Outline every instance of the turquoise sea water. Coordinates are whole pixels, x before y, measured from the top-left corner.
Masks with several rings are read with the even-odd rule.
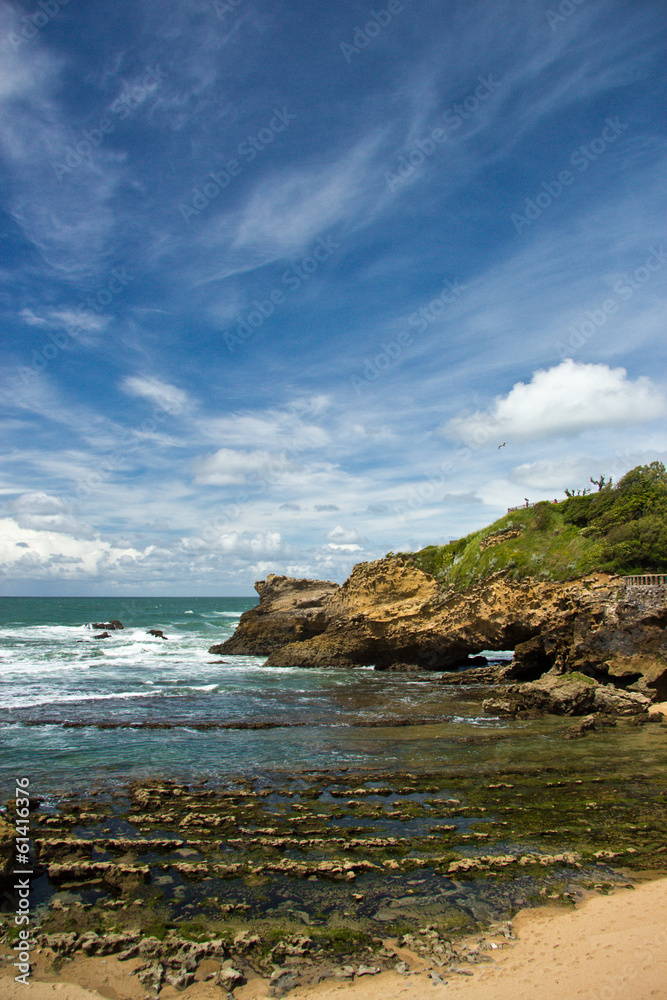
[[[212,656],[207,648],[232,634],[243,611],[257,603],[253,598],[0,598],[0,793],[10,789],[16,776],[29,776],[35,795],[155,775],[189,779],[314,767],[360,767],[407,768],[436,765],[474,767],[563,754],[563,719],[513,723],[485,716],[478,689],[442,686],[433,675],[380,673],[364,668],[350,671],[263,667],[263,657]],[[89,624],[119,618],[126,628],[97,641]],[[599,754],[603,763],[609,738],[603,734],[585,749],[567,743],[567,753]],[[641,732],[625,738],[629,760],[638,750]],[[148,628],[163,629],[166,640],[147,635]]]

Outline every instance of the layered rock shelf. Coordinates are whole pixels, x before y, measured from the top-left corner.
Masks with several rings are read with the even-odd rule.
[[[35,874],[49,876],[49,908],[41,916],[32,961],[52,978],[67,961],[88,956],[113,956],[155,996],[163,986],[184,990],[196,979],[229,990],[245,981],[276,997],[297,985],[312,985],[349,967],[356,977],[403,966],[405,948],[443,970],[486,961],[477,945],[469,951],[465,936],[484,929],[511,938],[510,921],[517,909],[547,900],[568,907],[586,891],[628,883],[627,875],[609,868],[611,862],[649,873],[662,864],[666,816],[663,781],[656,775],[613,764],[601,776],[594,765],[573,766],[572,756],[545,766],[530,761],[503,769],[487,762],[473,771],[318,770],[253,781],[237,778],[217,787],[206,781],[190,787],[167,779],[148,780],[81,798],[75,794],[32,805]],[[14,961],[14,913],[0,914],[0,941]]]

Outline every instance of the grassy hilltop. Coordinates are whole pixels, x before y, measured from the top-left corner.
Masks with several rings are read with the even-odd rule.
[[[507,571],[510,578],[534,577],[556,581],[572,579],[597,571],[625,574],[645,572],[667,572],[667,471],[661,461],[632,469],[615,485],[607,484],[595,493],[573,496],[558,504],[543,502],[511,512],[485,528],[443,546],[430,546],[410,555],[413,561],[444,584],[462,590],[474,583],[499,571]]]

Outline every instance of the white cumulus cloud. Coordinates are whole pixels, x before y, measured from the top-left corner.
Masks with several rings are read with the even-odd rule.
[[[462,440],[469,445],[478,446],[499,441],[542,439],[555,436],[573,436],[590,429],[646,423],[667,413],[667,403],[664,393],[647,376],[630,381],[624,368],[611,368],[605,364],[580,363],[567,359],[551,369],[536,371],[528,384],[517,382],[506,396],[498,396],[489,410],[456,416],[443,428],[447,436]]]
[[[13,518],[1,518],[0,523],[0,573],[7,578],[46,578],[53,577],[74,579],[117,571],[128,560],[133,563],[145,559],[150,553],[150,547],[142,551],[130,547],[124,548],[117,547],[97,537],[91,539],[71,536],[62,530],[23,527]],[[42,515],[46,518],[52,515]]]
[[[326,534],[329,541],[337,543],[353,543],[358,541],[358,535],[355,529],[348,529],[339,524],[337,525]]]

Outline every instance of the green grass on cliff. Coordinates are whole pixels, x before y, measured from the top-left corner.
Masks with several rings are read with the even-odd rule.
[[[528,577],[557,581],[572,579],[597,571],[627,574],[646,572],[667,572],[667,471],[661,462],[632,469],[616,486],[608,485],[596,493],[573,497],[558,504],[544,502],[509,513],[489,526],[444,546],[430,546],[409,555],[416,564],[445,584],[463,589],[499,571],[506,571],[512,580]]]

